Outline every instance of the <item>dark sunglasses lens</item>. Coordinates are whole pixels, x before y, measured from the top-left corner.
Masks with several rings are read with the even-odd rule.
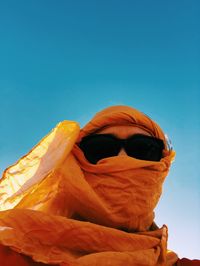
[[[95,164],[100,160],[104,158],[115,156],[117,155],[120,149],[120,145],[116,140],[116,139],[111,136],[99,135],[91,135],[84,138],[83,138],[79,145],[79,146],[83,152],[86,158],[90,163]]]
[[[162,152],[164,148],[164,144],[162,140],[152,137],[148,136],[136,135],[127,140],[125,147],[126,151],[128,155],[137,159],[143,160],[154,161],[160,161],[162,157]]]

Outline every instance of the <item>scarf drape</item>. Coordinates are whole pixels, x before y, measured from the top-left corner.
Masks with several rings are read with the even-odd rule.
[[[5,171],[0,185],[1,189],[0,200],[1,204],[0,221],[0,243],[20,253],[30,256],[34,261],[64,265],[90,266],[153,265],[172,265],[177,259],[176,254],[167,252],[167,226],[153,230],[154,220],[154,209],[162,192],[162,185],[168,172],[174,156],[174,151],[168,151],[164,134],[158,125],[147,116],[132,108],[124,106],[117,106],[108,108],[99,113],[80,131],[77,123],[72,121],[63,121],[27,155]],[[138,160],[127,156],[118,156],[102,159],[95,165],[90,164],[85,158],[78,145],[83,136],[96,132],[105,127],[113,125],[131,125],[143,128],[153,136],[163,139],[165,146],[163,157],[160,162],[154,162]]]

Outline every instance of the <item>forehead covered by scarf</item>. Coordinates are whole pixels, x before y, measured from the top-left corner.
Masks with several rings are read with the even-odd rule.
[[[92,118],[90,122],[85,125],[81,130],[79,135],[78,142],[82,139],[82,137],[95,133],[104,128],[112,126],[121,125],[125,125],[136,126],[143,129],[149,133],[153,136],[159,138],[163,140],[165,144],[165,147],[167,147],[166,139],[164,134],[160,126],[149,117],[143,113],[134,108],[127,106],[120,105],[118,106],[113,106],[106,108],[99,112]]]

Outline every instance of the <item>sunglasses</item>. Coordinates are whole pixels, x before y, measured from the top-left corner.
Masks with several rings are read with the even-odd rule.
[[[122,147],[126,151],[127,155],[134,158],[142,160],[155,161],[159,161],[162,157],[162,152],[164,148],[164,142],[160,139],[153,137],[145,135],[140,134],[136,134],[125,139],[120,139],[110,134],[92,134],[94,135],[89,135],[83,138],[79,144],[80,149],[82,150],[86,158],[90,163],[95,164],[100,160],[104,158],[110,157],[117,156]]]

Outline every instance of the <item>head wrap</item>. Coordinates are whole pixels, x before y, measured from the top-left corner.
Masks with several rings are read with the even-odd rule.
[[[5,171],[1,186],[3,190],[1,197],[1,210],[12,209],[0,212],[0,228],[4,228],[0,234],[1,243],[31,257],[36,261],[47,263],[67,263],[65,265],[105,266],[110,265],[166,265],[166,260],[172,259],[173,263],[177,259],[175,255],[167,255],[167,226],[153,231],[154,209],[160,197],[164,180],[169,170],[170,165],[174,157],[174,151],[167,149],[167,145],[163,131],[152,119],[135,109],[125,106],[112,106],[100,112],[79,132],[78,123],[70,121],[63,121],[26,156]],[[152,135],[163,140],[165,144],[165,149],[163,153],[163,157],[160,162],[144,161],[126,156],[118,156],[102,159],[95,165],[88,163],[78,145],[82,138],[101,129],[113,125],[131,125],[143,128]]]
[[[88,135],[105,127],[111,126],[122,125],[127,125],[136,126],[141,128],[147,131],[153,136],[157,137],[161,139],[165,142],[165,137],[163,132],[159,125],[156,123],[146,115],[143,113],[131,107],[121,105],[123,106],[113,106],[106,108],[103,110],[97,113],[89,123],[85,125],[85,126],[81,131],[79,137],[79,139],[86,135]]]
[[[160,162],[144,161],[126,156],[118,156],[103,159],[95,165],[90,164],[85,158],[82,152],[76,145],[73,150],[75,156],[78,161],[80,166],[83,171],[85,179],[90,186],[90,190],[95,193],[95,197],[92,201],[94,205],[90,212],[86,205],[86,210],[81,214],[85,219],[108,226],[122,228],[126,230],[139,231],[144,231],[149,229],[153,222],[154,215],[153,211],[158,201],[162,191],[162,185],[167,174],[172,160],[174,156],[174,152],[167,150],[167,145],[164,133],[158,125],[149,117],[133,108],[126,106],[112,106],[96,114],[92,120],[82,129],[79,135],[78,142],[85,136],[91,134],[109,126],[124,125],[136,126],[141,128],[148,132],[153,136],[162,139],[165,144],[164,157]],[[96,207],[97,213],[95,212]]]

